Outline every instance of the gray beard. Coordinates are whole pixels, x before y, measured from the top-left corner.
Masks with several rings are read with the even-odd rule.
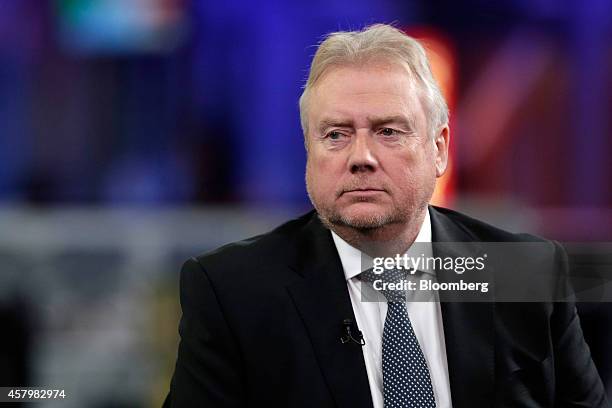
[[[341,215],[335,212],[330,213],[324,212],[319,212],[319,217],[324,225],[331,229],[335,229],[332,227],[347,227],[360,232],[366,232],[378,229],[388,225],[397,223],[402,221],[402,218],[400,214],[387,214],[356,219],[352,219]]]
[[[379,216],[366,217],[357,219],[348,219],[336,213],[327,211],[327,213],[318,212],[318,216],[325,227],[334,232],[349,244],[372,257],[381,256],[392,256],[406,251],[414,240],[418,232],[418,227],[409,225],[409,219],[416,219],[416,214],[412,216],[400,212],[396,212]],[[404,236],[403,232],[408,232],[408,236]],[[411,232],[412,227],[417,228]],[[404,231],[407,227],[408,231]]]

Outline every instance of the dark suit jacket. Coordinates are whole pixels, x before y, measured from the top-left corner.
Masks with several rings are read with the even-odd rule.
[[[315,212],[311,212],[264,235],[229,245],[185,263],[181,273],[180,294],[183,314],[179,329],[181,339],[175,371],[164,407],[373,407],[361,346],[355,344],[340,344],[343,320],[354,316],[340,260],[330,233],[320,222]],[[603,387],[586,345],[573,303],[442,303],[441,307],[446,344],[453,408],[502,406],[515,407],[608,407]],[[450,210],[430,207],[433,242],[464,242],[477,241],[500,242],[534,240],[531,236],[511,234]],[[553,263],[565,255],[555,247]]]

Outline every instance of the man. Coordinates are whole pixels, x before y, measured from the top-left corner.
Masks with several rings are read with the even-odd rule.
[[[375,25],[362,31],[333,33],[318,47],[299,106],[307,153],[306,186],[315,210],[266,234],[226,246],[185,263],[181,275],[181,339],[176,367],[166,407],[419,407],[562,406],[599,407],[607,404],[603,388],[590,356],[572,302],[508,304],[453,302],[360,302],[360,288],[371,272],[363,267],[361,258],[404,254],[416,242],[511,242],[534,241],[534,237],[510,234],[450,210],[428,206],[437,179],[446,171],[449,139],[447,106],[432,76],[423,48],[413,39],[391,26]],[[563,260],[563,251],[551,244],[550,265]]]

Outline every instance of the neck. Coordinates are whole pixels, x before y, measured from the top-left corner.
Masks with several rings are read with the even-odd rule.
[[[398,223],[388,224],[381,227],[369,229],[358,229],[345,225],[326,225],[345,241],[354,247],[365,253],[371,257],[392,257],[398,254],[404,254],[411,246],[417,237],[424,220],[427,209],[427,207],[416,216],[412,218],[405,223]]]

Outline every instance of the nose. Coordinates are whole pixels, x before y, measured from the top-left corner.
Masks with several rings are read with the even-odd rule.
[[[372,148],[373,141],[369,134],[365,132],[361,133],[358,132],[354,137],[348,162],[348,166],[351,173],[373,172],[378,168],[378,163]]]

